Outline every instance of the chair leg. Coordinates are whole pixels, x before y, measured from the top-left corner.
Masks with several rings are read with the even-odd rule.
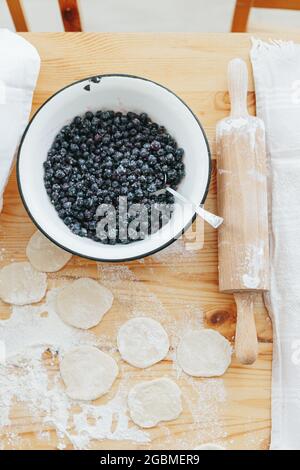
[[[251,7],[253,3],[253,0],[237,0],[236,3],[235,9],[232,22],[231,32],[246,32],[248,20],[250,12]]]
[[[58,0],[59,6],[61,13],[65,31],[70,32],[78,32],[82,31],[80,18],[77,0]]]
[[[20,0],[6,0],[8,8],[10,12],[15,28],[17,32],[26,32],[29,30],[28,29],[25,17],[22,6],[20,2]]]

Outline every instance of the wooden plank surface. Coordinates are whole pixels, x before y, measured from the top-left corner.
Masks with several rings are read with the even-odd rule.
[[[250,38],[246,35],[212,34],[118,34],[58,33],[27,33],[22,35],[36,46],[42,59],[42,65],[33,103],[33,112],[53,93],[70,82],[91,75],[116,72],[141,75],[155,80],[172,89],[188,103],[201,120],[208,137],[215,159],[215,122],[227,115],[229,108],[226,80],[227,61],[239,55],[249,63]],[[268,449],[270,430],[270,390],[272,347],[272,328],[261,299],[257,298],[255,311],[259,340],[259,360],[252,366],[241,366],[233,359],[232,365],[223,378],[216,382],[216,386],[224,390],[226,397],[220,401],[214,399],[212,389],[209,398],[197,407],[201,419],[196,420],[189,410],[193,399],[191,382],[184,375],[179,377],[178,382],[182,386],[184,398],[184,411],[180,419],[167,425],[160,426],[150,431],[151,443],[143,445],[128,441],[99,441],[92,444],[97,449],[130,448],[191,448],[209,440],[217,441],[232,449]],[[138,261],[127,263],[121,268],[131,275],[113,283],[116,293],[132,300],[125,308],[121,301],[115,302],[113,308],[95,330],[96,334],[110,335],[113,341],[118,327],[129,315],[128,309],[139,308],[150,309],[149,296],[153,297],[166,313],[162,323],[185,322],[185,314],[203,315],[204,325],[215,328],[231,340],[235,330],[235,305],[231,295],[218,293],[217,248],[217,233],[206,225],[204,249],[197,251],[186,251],[183,241],[178,241],[166,252]],[[24,260],[26,244],[34,229],[21,203],[17,190],[15,173],[13,171],[5,194],[3,211],[0,217],[0,231],[2,254],[0,262],[1,266],[12,260]],[[41,441],[36,433],[41,427],[41,422],[32,419],[28,412],[19,409],[11,418],[12,424],[8,432],[21,432],[17,448],[55,448],[57,444],[55,434],[49,426],[50,436],[47,442]],[[50,276],[49,285],[55,285],[60,279],[86,275],[98,278],[100,273],[109,273],[109,265],[98,266],[94,262],[73,257],[70,263],[56,276]],[[116,354],[123,368],[130,371],[130,383],[136,383],[139,379],[173,374],[172,360],[168,359],[143,372],[125,365]],[[206,206],[207,210],[216,211],[216,175],[214,160],[212,180]],[[248,98],[250,109],[254,113],[255,102],[252,79]],[[8,318],[11,310],[4,303],[0,303],[0,318]],[[2,444],[6,449],[12,446],[10,439],[2,436]],[[215,428],[209,431],[208,427],[211,420],[215,420]],[[195,379],[197,384],[205,387],[206,382],[201,379]],[[208,417],[206,422],[201,417],[205,410]],[[67,440],[66,448],[73,448]]]

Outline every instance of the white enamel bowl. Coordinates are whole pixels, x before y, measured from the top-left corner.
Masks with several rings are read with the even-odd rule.
[[[74,235],[58,216],[47,195],[43,181],[43,163],[55,136],[62,126],[70,122],[74,116],[82,114],[88,110],[111,109],[117,111],[146,112],[156,122],[166,127],[168,132],[175,138],[179,146],[185,149],[184,161],[186,170],[186,175],[179,188],[180,192],[195,204],[204,203],[208,190],[211,169],[209,148],[205,134],[198,120],[186,104],[171,91],[152,81],[138,77],[123,75],[103,75],[98,83],[94,83],[88,78],[67,86],[49,98],[33,117],[24,133],[19,150],[17,164],[18,185],[23,202],[28,213],[35,224],[50,240],[66,250],[83,257],[103,261],[122,261],[144,257],[162,249],[174,241],[191,223],[195,217],[194,209],[188,205],[183,212],[181,207],[177,205],[169,223],[156,233],[141,241],[137,241],[127,245],[107,245]],[[90,88],[89,92],[85,87]]]

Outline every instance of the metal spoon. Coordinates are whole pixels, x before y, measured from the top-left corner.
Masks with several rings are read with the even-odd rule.
[[[203,208],[196,205],[185,197],[173,189],[168,186],[165,189],[175,197],[185,203],[192,204],[193,208],[197,214],[214,228],[216,229],[222,224],[224,219],[223,218],[213,214]]]

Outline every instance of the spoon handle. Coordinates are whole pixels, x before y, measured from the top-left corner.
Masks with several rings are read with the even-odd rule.
[[[185,203],[193,204],[193,208],[198,215],[215,229],[219,227],[223,222],[223,218],[213,214],[199,206],[196,205],[187,199],[182,195],[173,189],[169,187],[166,187],[166,190],[172,194],[180,200]]]
[[[201,217],[214,228],[216,229],[222,224],[224,219],[223,218],[212,213],[206,210],[201,207],[197,207],[195,206],[194,208],[196,213]]]

